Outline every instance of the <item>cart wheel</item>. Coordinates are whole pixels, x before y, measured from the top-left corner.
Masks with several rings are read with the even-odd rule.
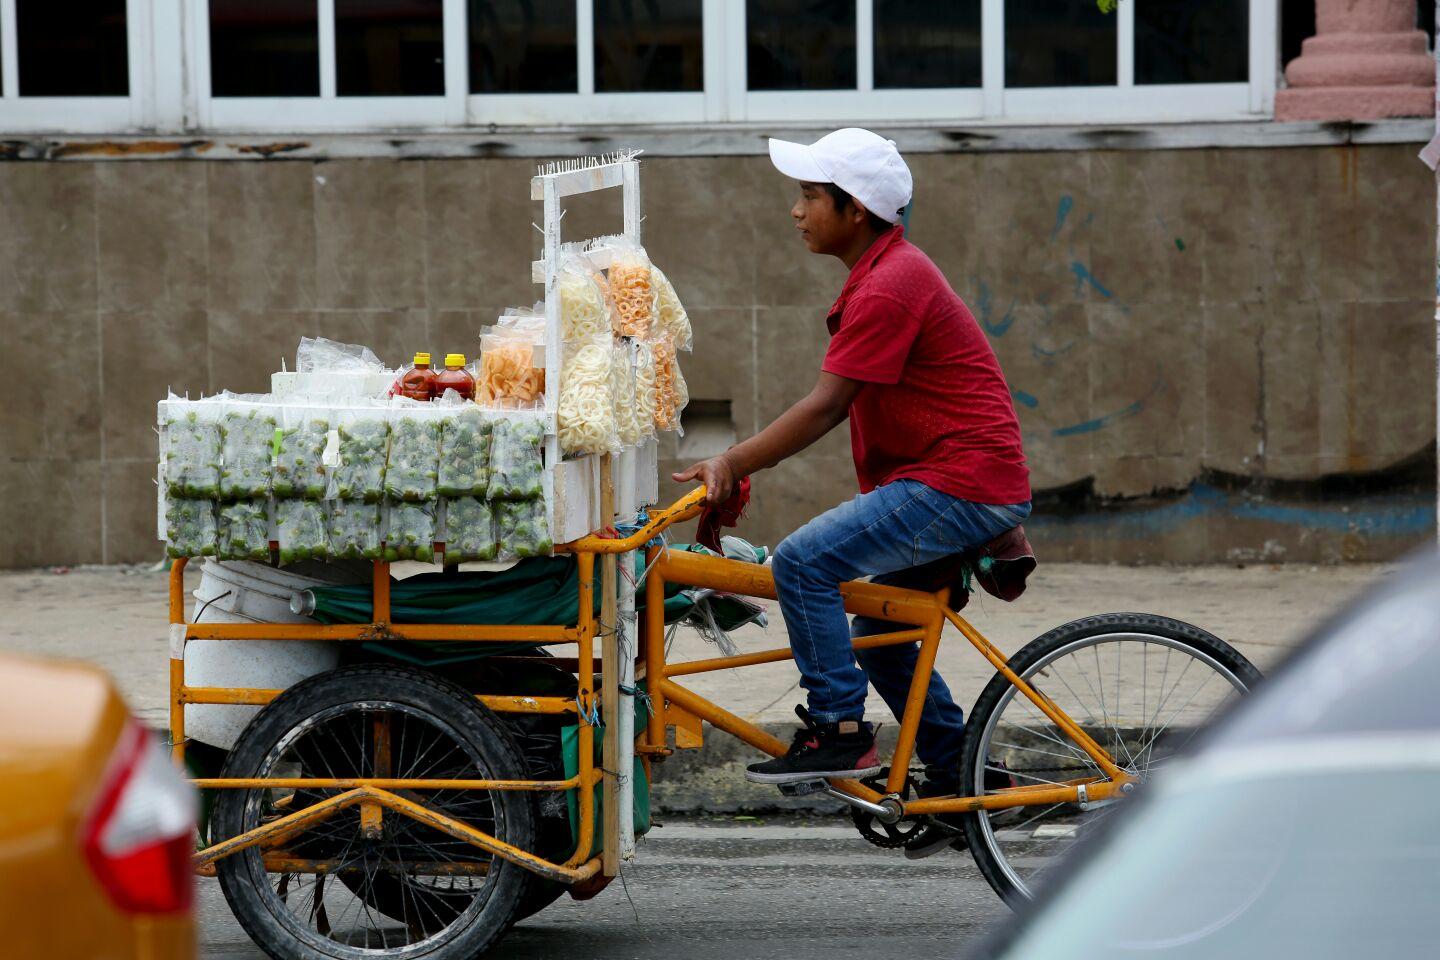
[[[380,956],[445,960],[475,957],[492,947],[512,923],[528,883],[524,869],[398,813],[382,810],[378,829],[362,830],[360,807],[352,805],[263,854],[256,846],[218,861],[218,876],[232,911],[254,941],[275,958],[356,960]],[[281,694],[249,724],[225,764],[224,777],[387,777],[427,779],[524,779],[527,771],[503,722],[460,687],[423,671],[399,666],[364,664],[334,670],[305,680]],[[398,790],[398,794],[522,849],[535,849],[534,799],[512,791]],[[344,792],[334,788],[224,790],[214,812],[214,837],[231,837]]]

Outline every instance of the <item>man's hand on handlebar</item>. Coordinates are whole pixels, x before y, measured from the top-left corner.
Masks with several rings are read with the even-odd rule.
[[[683,471],[672,474],[673,480],[682,483],[697,480],[706,487],[706,503],[717,504],[724,502],[734,490],[739,479],[734,469],[726,458],[722,455],[696,463]]]

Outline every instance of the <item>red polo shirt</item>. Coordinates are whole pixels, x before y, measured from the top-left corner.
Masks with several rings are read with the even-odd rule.
[[[1011,504],[1029,500],[1031,495],[1019,428],[1010,393],[991,346],[973,316],[930,259],[905,239],[899,226],[878,238],[853,268],[827,319],[831,338],[822,369],[865,384],[849,410],[853,454],[862,493],[901,478],[914,479],[947,494],[980,503]]]

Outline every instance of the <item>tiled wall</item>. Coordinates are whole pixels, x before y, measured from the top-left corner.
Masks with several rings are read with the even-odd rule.
[[[1037,544],[1051,556],[1118,560],[1325,559],[1396,554],[1422,537],[1429,500],[1420,488],[1385,493],[1360,481],[1349,501],[1326,500],[1320,476],[1380,470],[1431,450],[1434,439],[1434,182],[1409,145],[1347,148],[918,155],[911,159],[918,190],[911,237],[932,255],[987,329],[1016,395],[1036,488],[1088,489],[1090,498],[1035,520]],[[396,365],[415,349],[475,351],[477,330],[506,306],[535,300],[527,265],[538,250],[527,160],[0,163],[0,547],[0,566],[154,559],[154,403],[167,391],[260,391],[303,334],[365,343]],[[646,246],[674,281],[696,324],[696,351],[685,366],[694,398],[729,400],[738,435],[749,435],[810,389],[825,345],[823,314],[845,277],[839,261],[809,256],[787,222],[793,189],[763,158],[659,159],[643,164]],[[757,480],[753,512],[742,533],[772,543],[810,516],[854,493],[845,429]],[[564,220],[567,236],[619,229],[619,199],[582,198]],[[1236,477],[1297,482],[1262,501],[1233,488]],[[1209,471],[1223,471],[1232,486],[1216,495]]]

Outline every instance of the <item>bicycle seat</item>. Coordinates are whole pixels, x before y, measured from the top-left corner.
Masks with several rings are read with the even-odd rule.
[[[980,546],[928,562],[906,572],[902,586],[936,592],[946,587],[950,588],[949,607],[957,613],[967,605],[973,582],[977,582],[988,593],[1007,602],[1014,601],[1025,591],[1029,574],[1036,568],[1038,561],[1021,525]]]

